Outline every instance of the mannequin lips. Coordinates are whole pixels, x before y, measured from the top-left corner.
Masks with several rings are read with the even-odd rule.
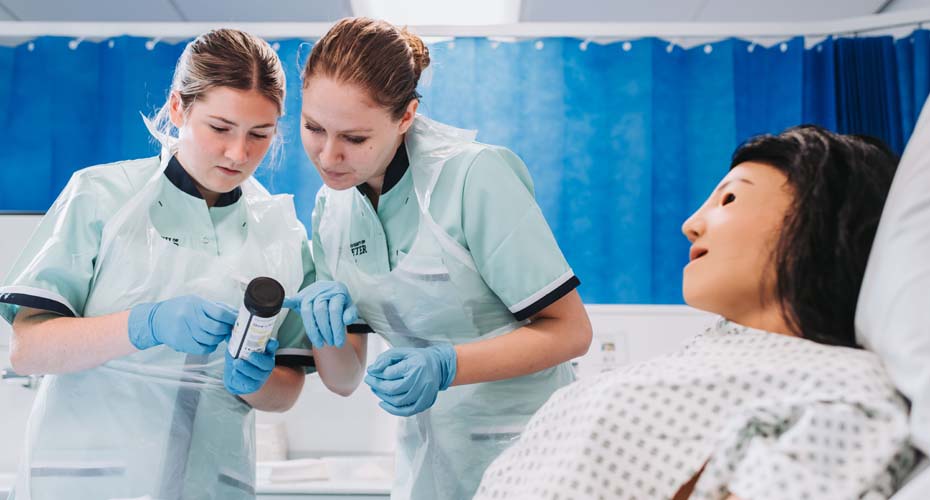
[[[689,261],[693,261],[704,256],[708,253],[708,250],[700,247],[693,246],[690,250],[689,257]]]

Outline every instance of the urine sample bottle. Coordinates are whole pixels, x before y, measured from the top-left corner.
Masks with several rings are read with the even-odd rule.
[[[268,341],[272,336],[277,316],[281,310],[285,295],[284,289],[280,283],[272,278],[266,277],[258,277],[251,280],[245,291],[243,303],[239,310],[238,316],[230,338],[228,346],[229,352],[233,358],[247,357],[250,352],[263,352]]]

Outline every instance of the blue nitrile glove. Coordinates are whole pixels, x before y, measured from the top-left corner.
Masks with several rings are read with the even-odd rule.
[[[161,302],[140,304],[131,309],[128,322],[128,336],[133,345],[141,350],[163,344],[179,352],[197,355],[205,355],[213,352],[218,344],[229,337],[237,317],[237,311],[223,304],[207,300],[197,296],[189,295],[169,299]]]
[[[244,358],[234,359],[227,349],[224,376],[224,385],[230,393],[238,395],[249,394],[258,391],[265,383],[275,367],[275,353],[279,345],[277,339],[271,338],[266,345],[264,352],[253,352]]]
[[[369,385],[376,396],[382,400],[379,404],[385,411],[398,416],[411,416],[430,408],[435,402],[439,391],[447,389],[456,376],[457,356],[454,347],[448,344],[442,344],[423,348],[393,348],[381,354],[368,369],[364,382]]]
[[[358,318],[358,312],[345,285],[339,282],[331,281],[317,281],[303,289],[294,297],[285,298],[284,307],[298,311],[301,316],[305,330],[313,346],[318,348],[328,346],[343,347],[346,337],[346,325],[355,322]]]

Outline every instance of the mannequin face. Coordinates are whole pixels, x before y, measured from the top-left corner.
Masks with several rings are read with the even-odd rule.
[[[793,200],[793,193],[784,174],[772,166],[760,163],[746,162],[735,167],[727,174],[704,204],[683,224],[682,231],[691,243],[690,261],[683,271],[683,293],[686,302],[693,307],[715,313],[742,324],[769,330],[786,327],[775,324],[782,315],[780,306],[774,301],[776,269],[774,262],[774,251],[786,216]]]

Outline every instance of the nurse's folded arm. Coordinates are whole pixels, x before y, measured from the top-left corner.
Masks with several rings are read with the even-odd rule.
[[[64,317],[44,310],[22,307],[14,320],[10,351],[11,368],[18,373],[26,375],[53,374],[76,372],[93,368],[106,362],[139,351],[128,338],[128,321],[130,310],[97,317],[82,318]],[[281,412],[291,408],[299,395],[304,383],[304,373],[300,370],[284,366],[276,366],[263,388],[256,392],[241,397],[253,407],[263,411]]]
[[[239,396],[255,409],[270,412],[283,412],[288,410],[294,405],[302,390],[305,378],[304,370],[280,365],[274,368],[270,376],[261,389],[253,393]]]
[[[530,323],[507,334],[486,340],[456,345],[457,364],[456,376],[451,385],[461,385],[507,379],[534,373],[580,356],[586,353],[592,338],[592,327],[577,290],[572,291],[534,315]]]
[[[323,383],[331,392],[344,396],[350,396],[361,382],[365,370],[367,351],[367,335],[350,334],[346,325],[354,323],[358,318],[358,312],[344,284],[321,277],[317,264],[313,263],[315,270],[315,281],[309,283],[305,282],[298,294],[285,298],[284,307],[290,309],[300,317],[304,333],[312,351],[315,365]]]
[[[25,365],[28,371],[49,370],[42,373],[61,373],[88,369],[138,350],[143,350],[162,345],[180,353],[199,356],[207,355],[215,351],[220,343],[228,339],[236,319],[236,311],[228,306],[189,293],[161,301],[136,304],[128,311],[88,318],[63,318],[32,310],[21,316],[25,322],[14,319],[14,332],[16,339],[15,355],[16,365]],[[99,327],[101,334],[88,333],[87,326]],[[47,346],[54,346],[53,357],[46,355]],[[119,339],[125,338],[133,349],[127,352],[126,342]],[[46,354],[45,364],[38,359]],[[59,366],[55,361],[64,362]]]
[[[346,344],[340,348],[329,346],[312,348],[315,363],[322,382],[331,391],[342,396],[350,396],[359,385],[365,372],[367,353],[367,334],[346,334]]]
[[[138,351],[127,336],[129,310],[97,317],[79,318],[65,317],[44,310],[21,307],[13,323],[13,334],[11,338],[10,353],[11,368],[18,373],[28,375],[68,373],[90,369],[106,362]]]

